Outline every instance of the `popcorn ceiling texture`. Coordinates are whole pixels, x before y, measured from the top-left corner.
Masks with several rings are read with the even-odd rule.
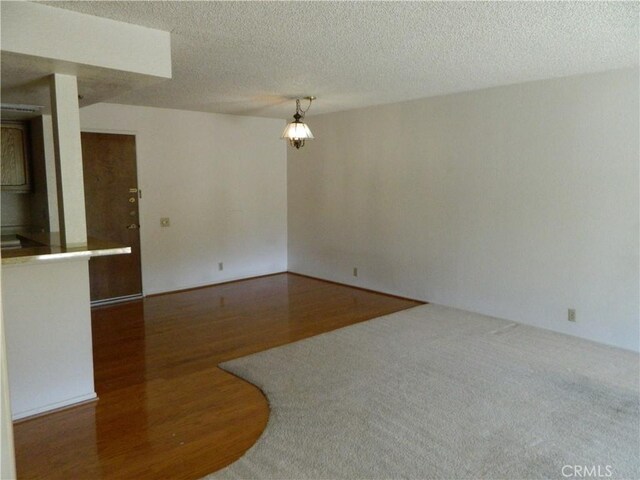
[[[322,2],[162,2],[148,1],[68,2],[42,2],[48,5],[172,32],[173,79],[151,87],[129,92],[112,100],[116,103],[285,118],[292,114],[295,104],[288,98],[312,94],[319,97],[309,115],[535,80],[629,67],[638,64],[638,18],[640,7],[636,2]]]

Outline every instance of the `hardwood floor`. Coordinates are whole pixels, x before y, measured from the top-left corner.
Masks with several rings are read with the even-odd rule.
[[[95,381],[98,401],[15,424],[15,435],[18,478],[68,479],[129,478],[196,479],[232,463],[254,444],[264,429],[269,413],[267,401],[257,388],[218,368],[219,363],[372,318],[415,306],[420,303],[291,274],[279,274],[271,276],[147,298],[143,300],[94,309],[92,313]]]

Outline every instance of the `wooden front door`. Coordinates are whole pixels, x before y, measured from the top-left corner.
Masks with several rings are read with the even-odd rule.
[[[140,253],[139,219],[135,136],[131,135],[92,133],[82,132],[82,146],[87,230],[88,236],[114,242],[131,247],[131,254],[117,255],[91,258],[89,262],[91,302],[140,295],[142,291]]]

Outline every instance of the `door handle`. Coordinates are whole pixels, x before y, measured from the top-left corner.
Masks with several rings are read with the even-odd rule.
[[[135,224],[131,224],[127,226],[127,229],[131,229],[130,230],[134,229],[138,229],[139,227],[139,225]]]

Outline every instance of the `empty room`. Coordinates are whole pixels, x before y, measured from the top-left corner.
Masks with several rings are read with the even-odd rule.
[[[0,378],[0,479],[131,479],[412,480],[640,478],[640,4],[636,2],[401,1],[0,1],[1,159]]]

